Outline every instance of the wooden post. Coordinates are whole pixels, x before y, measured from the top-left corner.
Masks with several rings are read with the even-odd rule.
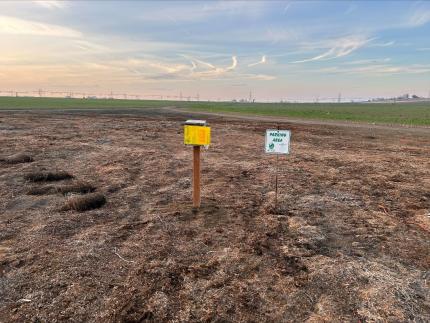
[[[195,208],[199,208],[201,203],[200,190],[200,146],[193,146],[193,207]]]

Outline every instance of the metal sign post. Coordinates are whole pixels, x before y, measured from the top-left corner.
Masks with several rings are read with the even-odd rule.
[[[279,158],[279,154],[277,154],[276,157],[276,164],[275,185],[275,209],[277,209],[278,205],[278,168]]]
[[[279,130],[279,125],[276,130],[266,130],[265,147],[265,152],[271,154],[276,154],[275,179],[275,209],[279,208],[278,207],[278,174],[279,154],[289,154],[289,150],[291,134],[290,130]]]
[[[201,190],[200,185],[201,169],[200,165],[201,155],[201,146],[208,146],[210,143],[211,134],[210,129],[207,125],[206,120],[187,120],[184,125],[184,145],[193,145],[193,208],[198,209],[201,204]]]

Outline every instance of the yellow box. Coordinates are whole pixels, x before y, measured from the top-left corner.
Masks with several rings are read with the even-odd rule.
[[[185,125],[184,128],[184,144],[189,145],[209,145],[211,136],[210,127],[205,126]]]

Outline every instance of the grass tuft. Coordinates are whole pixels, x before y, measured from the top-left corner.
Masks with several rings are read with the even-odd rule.
[[[55,187],[51,186],[45,186],[41,187],[32,187],[28,189],[27,194],[28,195],[36,195],[36,196],[40,195],[44,195],[55,194],[57,190],[56,189]]]
[[[31,182],[47,182],[65,180],[74,178],[74,176],[64,171],[53,172],[35,171],[37,172],[32,172],[24,175],[24,179]]]
[[[33,162],[33,158],[29,155],[24,153],[18,153],[16,154],[15,154],[5,158],[0,158],[0,161],[2,161],[8,164],[12,164],[27,163]]]
[[[106,203],[106,199],[104,195],[99,193],[91,193],[91,194],[79,196],[75,196],[68,199],[66,203],[62,209],[64,211],[73,210],[81,212],[98,208],[102,207]]]
[[[39,187],[32,187],[27,190],[27,195],[46,195],[60,193],[64,195],[71,193],[85,194],[94,192],[97,188],[92,185],[87,183],[80,182],[64,185],[56,187],[51,185]]]
[[[76,193],[85,194],[94,192],[97,188],[88,183],[80,182],[76,182],[78,183],[74,183],[66,185],[60,186],[57,188],[57,192],[58,192],[64,195],[71,193]]]

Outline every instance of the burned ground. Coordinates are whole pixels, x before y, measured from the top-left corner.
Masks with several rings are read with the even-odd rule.
[[[388,321],[430,321],[430,315],[430,131],[417,132],[406,129],[386,129],[290,124],[281,125],[292,130],[291,156],[280,158],[280,186],[279,207],[274,210],[274,157],[263,153],[264,131],[275,124],[255,121],[227,120],[219,117],[211,119],[213,142],[208,150],[203,150],[203,206],[197,214],[191,211],[191,149],[182,145],[181,114],[150,112],[133,114],[85,113],[0,113],[0,143],[4,157],[24,153],[32,156],[32,163],[1,163],[0,169],[0,322],[44,322],[69,321],[113,322],[174,321],[191,322]],[[67,200],[95,191],[106,197],[107,203],[99,208],[86,211],[61,211]],[[26,174],[55,172],[66,171],[74,176],[47,183],[26,181]],[[75,183],[91,183],[86,190],[73,189],[65,193],[61,189],[77,187]]]

